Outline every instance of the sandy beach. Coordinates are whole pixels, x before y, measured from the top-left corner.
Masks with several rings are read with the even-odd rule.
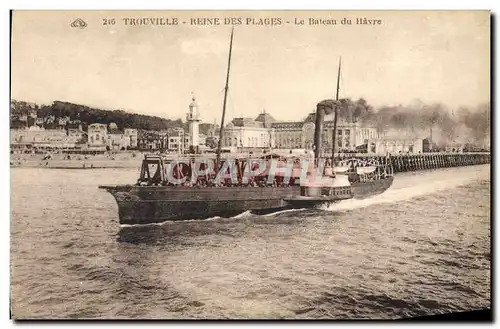
[[[46,155],[40,154],[11,154],[10,159],[11,167],[33,167],[53,169],[87,169],[110,168],[139,168],[144,155],[137,153],[134,157],[134,153],[120,153],[111,156],[105,155],[70,155],[69,160],[66,154],[58,154],[52,155],[50,159],[44,159]]]

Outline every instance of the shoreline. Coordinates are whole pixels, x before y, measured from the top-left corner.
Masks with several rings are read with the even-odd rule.
[[[49,160],[35,161],[31,160],[25,161],[11,161],[10,168],[33,168],[56,169],[65,169],[82,170],[116,168],[140,168],[142,159],[138,160],[98,160],[94,161],[88,160]]]
[[[21,155],[11,156],[10,161],[10,168],[35,168],[58,169],[75,169],[85,170],[90,169],[133,168],[140,169],[143,161],[143,156],[133,156],[123,154],[112,158],[101,156],[92,156],[87,158],[67,159],[60,155],[55,159],[45,159],[40,155]],[[466,165],[471,165],[491,162],[490,153],[423,153],[425,154],[397,155],[391,157],[395,172],[416,171],[426,169],[448,167],[456,167]],[[386,156],[365,154],[349,154],[349,156],[358,156],[362,158],[373,158],[380,159]]]

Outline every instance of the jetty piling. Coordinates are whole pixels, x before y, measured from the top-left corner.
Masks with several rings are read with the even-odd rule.
[[[479,165],[491,163],[491,153],[422,153],[420,154],[398,154],[390,156],[393,167],[395,173],[426,170],[444,168]],[[370,159],[375,160],[382,164],[386,163],[386,157],[377,155],[363,154],[358,153],[354,154],[348,154],[342,153],[335,157],[337,161],[345,160],[350,158],[354,158],[368,160]]]

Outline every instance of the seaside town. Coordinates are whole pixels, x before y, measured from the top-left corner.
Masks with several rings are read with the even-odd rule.
[[[53,115],[39,116],[36,103],[25,103],[24,111],[11,111],[11,165],[21,165],[41,154],[43,162],[38,162],[34,165],[50,165],[54,159],[67,160],[75,159],[88,160],[91,156],[97,159],[125,160],[137,157],[137,152],[172,154],[201,153],[214,153],[218,143],[219,135],[218,124],[201,122],[199,106],[194,95],[187,105],[186,121],[181,126],[160,130],[147,130],[124,126],[120,127],[115,123],[85,122],[67,115],[59,117]],[[458,137],[445,143],[433,142],[432,126],[417,129],[405,127],[377,127],[349,117],[339,117],[337,124],[336,149],[341,153],[399,154],[404,153],[443,152],[469,152],[489,149],[489,140],[483,140],[483,145]],[[263,110],[255,117],[235,117],[226,124],[221,144],[222,152],[263,154],[272,151],[293,152],[313,149],[316,112],[312,111],[302,120],[292,121],[278,121],[269,111]],[[334,121],[332,116],[325,121],[322,141],[324,150],[331,148]]]
[[[11,10],[10,178],[9,183],[10,316],[13,320],[94,319],[174,319],[388,320],[395,319],[450,320],[491,319],[491,150],[490,11],[244,11],[49,11]],[[214,28],[219,18],[234,22]]]

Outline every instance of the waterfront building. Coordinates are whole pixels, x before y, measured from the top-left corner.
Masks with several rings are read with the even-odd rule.
[[[383,155],[389,153],[389,154],[410,153],[423,153],[423,140],[416,138],[401,138],[383,137],[376,139],[368,139],[368,153],[375,154],[379,154]]]
[[[289,121],[283,122],[277,121],[268,113],[264,111],[254,121],[250,118],[234,118],[226,127],[224,131],[223,143],[223,147],[252,148],[302,149],[312,149],[314,144],[315,118],[315,113],[310,113],[303,121]],[[354,150],[359,146],[367,143],[368,139],[380,137],[375,127],[365,127],[356,122],[349,122],[345,120],[339,119],[337,123],[336,150],[341,151],[350,151]],[[332,149],[334,120],[327,120],[324,124],[324,129],[322,138],[323,142],[322,148],[326,150]]]
[[[51,149],[75,148],[77,141],[78,143],[79,138],[73,135],[68,135],[67,131],[63,129],[46,129],[36,126],[30,126],[32,127],[21,129],[10,129],[10,141],[12,149],[18,149],[22,150],[31,149],[44,149],[53,148]]]
[[[137,147],[138,134],[136,129],[126,128],[123,131],[119,129],[115,123],[110,123],[109,128],[104,124],[94,123],[88,126],[88,148],[102,148],[110,150],[121,151]]]
[[[447,144],[446,144],[445,148],[445,152],[456,153],[463,153],[464,149],[464,143],[456,142],[455,141]]]
[[[122,150],[120,151],[126,150],[130,145],[129,146],[130,139],[126,138],[123,132],[116,128],[110,128],[108,134],[108,141],[107,145],[110,149],[111,150],[118,151]]]
[[[78,141],[85,137],[87,134],[82,128],[82,125],[80,124],[79,123],[78,127],[69,127],[67,131],[67,135],[72,138]]]
[[[240,118],[234,118],[225,128],[222,142],[222,146],[231,148],[235,147],[244,149],[249,148],[274,148],[273,137],[273,129],[265,127],[262,122],[256,121],[250,118],[238,117]]]
[[[105,149],[108,144],[109,140],[108,136],[107,127],[105,124],[97,123],[93,123],[88,126],[88,147],[90,148],[94,148],[98,149],[103,148]]]
[[[128,139],[128,144],[129,148],[137,148],[138,144],[138,133],[137,129],[127,128],[125,128],[124,131],[125,138]]]
[[[272,125],[274,141],[275,148],[283,149],[293,149],[308,148],[312,149],[313,144],[314,130],[314,124],[307,122],[274,122]],[[311,130],[311,126],[312,128],[312,133]]]
[[[158,151],[163,152],[167,147],[167,133],[163,131],[143,131],[145,130],[139,132],[137,139],[137,148],[143,151],[156,152]]]
[[[190,144],[190,136],[185,132],[183,128],[175,128],[168,131],[168,138],[167,149],[169,152],[178,153],[183,153],[189,149]]]

